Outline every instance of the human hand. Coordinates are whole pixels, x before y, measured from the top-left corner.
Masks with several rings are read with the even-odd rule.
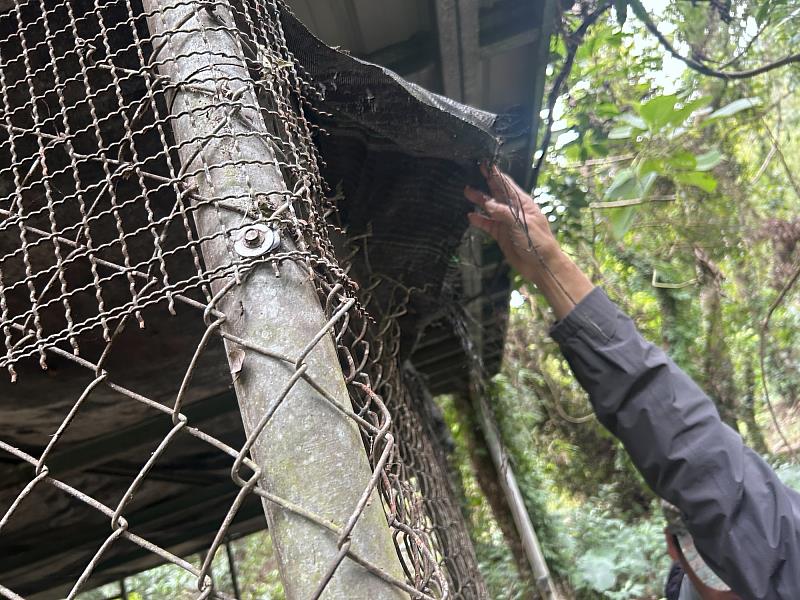
[[[484,210],[486,214],[474,212],[467,215],[472,225],[486,232],[496,240],[510,265],[524,277],[539,286],[547,277],[548,263],[556,258],[560,251],[559,246],[550,229],[547,219],[532,198],[515,183],[512,178],[502,172],[495,166],[489,167],[483,163],[480,170],[486,179],[491,196],[468,186],[464,190],[465,197],[471,202]]]

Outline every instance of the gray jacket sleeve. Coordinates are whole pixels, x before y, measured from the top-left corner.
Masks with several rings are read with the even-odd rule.
[[[581,385],[587,390],[599,421],[621,440],[637,468],[656,493],[681,509],[697,548],[709,566],[742,598],[800,600],[800,495],[785,486],[770,467],[742,441],[741,437],[721,421],[713,403],[659,348],[643,339],[630,319],[612,303],[601,289],[596,288],[562,321],[551,331]]]

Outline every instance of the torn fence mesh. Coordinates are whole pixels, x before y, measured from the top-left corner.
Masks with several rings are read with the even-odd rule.
[[[0,595],[15,598],[50,589],[67,597],[136,569],[168,561],[190,572],[197,581],[198,597],[227,597],[214,586],[211,560],[226,535],[252,529],[254,498],[331,536],[339,550],[311,587],[321,594],[343,565],[355,565],[400,593],[422,598],[481,598],[487,595],[445,465],[419,416],[403,369],[402,320],[413,300],[413,284],[372,271],[363,242],[337,234],[336,249],[330,237],[337,210],[319,169],[317,122],[340,127],[409,165],[427,153],[436,169],[448,153],[463,152],[462,160],[491,156],[497,149],[490,115],[464,110],[407,85],[382,70],[334,53],[305,31],[280,4],[272,0],[167,3],[184,16],[156,32],[157,2],[65,0],[0,1],[0,305],[3,343],[0,362],[14,382],[1,383],[0,480]],[[294,498],[278,496],[261,484],[262,467],[248,457],[260,433],[276,424],[267,415],[261,429],[245,437],[230,386],[250,353],[286,372],[266,390],[266,411],[291,410],[294,390],[306,385],[333,416],[357,430],[366,449],[370,473],[366,489],[358,489],[348,518],[332,520]],[[305,351],[282,355],[279,342],[232,333],[233,321],[249,308],[225,300],[257,273],[275,278],[294,271],[306,273],[318,295],[325,321],[304,338]],[[360,554],[349,533],[375,505],[369,490],[379,494],[400,567],[394,572],[374,556]],[[409,115],[430,126],[422,140],[391,125],[379,110],[363,112],[352,101],[360,82],[385,91],[387,102],[406,103]],[[308,356],[333,339],[352,406],[338,405],[321,382],[308,375]],[[234,248],[254,226],[278,234],[283,242],[263,253],[241,252]],[[247,175],[255,169],[274,169],[287,185],[262,193]],[[221,126],[187,142],[176,127],[215,117]],[[189,59],[195,53],[209,53],[196,71],[175,76],[176,58]],[[333,69],[348,73],[337,92],[316,84]],[[205,559],[198,568],[170,549],[197,550],[202,545]],[[217,231],[199,226],[201,214],[228,214]],[[214,264],[203,254],[214,245],[229,250]],[[236,52],[219,51],[216,36],[229,37]],[[212,186],[244,174],[244,180],[220,190]],[[320,143],[352,145],[350,134]],[[252,152],[252,137],[272,151]],[[223,65],[239,61],[246,69],[232,72]],[[187,51],[183,38],[200,40]]]

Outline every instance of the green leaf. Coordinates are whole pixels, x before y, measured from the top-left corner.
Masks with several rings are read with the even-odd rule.
[[[608,138],[614,140],[625,139],[629,139],[633,134],[634,129],[630,126],[626,125],[622,125],[613,128],[609,131]]]
[[[677,95],[666,95],[653,98],[641,105],[638,110],[639,114],[647,123],[651,130],[655,131],[660,129],[672,121],[675,113],[675,105],[678,101]]]
[[[631,200],[645,197],[649,192],[658,175],[654,172],[647,172],[638,177],[632,169],[622,169],[617,175],[604,196],[606,201],[623,200]],[[638,206],[633,206],[609,209],[607,215],[611,228],[612,236],[616,239],[621,239],[633,223]]]
[[[701,189],[706,192],[711,193],[716,190],[718,183],[716,179],[711,174],[695,171],[693,172],[686,172],[675,174],[675,181],[684,184],[693,186]]]
[[[653,172],[647,172],[638,178],[632,169],[622,169],[616,176],[614,180],[605,193],[604,198],[607,201],[620,200],[627,200],[645,197],[657,177],[657,173]]]
[[[712,113],[705,121],[709,121],[721,118],[725,118],[733,115],[739,112],[753,108],[762,104],[761,100],[757,98],[742,98],[732,102]]]
[[[612,237],[617,240],[622,239],[633,223],[637,206],[628,206],[628,207],[608,209],[606,212],[611,228]]]
[[[657,172],[651,172],[639,176],[639,193],[638,197],[643,198],[648,194],[652,186],[655,182],[658,176]]]
[[[607,39],[606,42],[609,46],[617,48],[621,46],[623,42],[623,32],[619,31],[610,34]]]
[[[603,592],[612,588],[616,582],[617,577],[616,570],[616,557],[603,553],[603,551],[598,549],[592,549],[578,559],[577,564],[577,570],[583,580],[596,592]]]
[[[622,199],[626,192],[626,186],[635,184],[634,173],[632,169],[626,169],[619,171],[604,195],[604,200],[613,200]]]
[[[632,113],[624,113],[619,117],[619,121],[627,124],[636,129],[645,130],[648,128],[647,123],[640,117]]]
[[[721,163],[724,159],[723,154],[716,148],[712,148],[712,149],[698,156],[697,159],[696,170],[702,172],[709,171]]]
[[[627,0],[614,0],[614,6],[616,14],[617,21],[621,27],[624,25],[627,19],[627,8],[628,4]]]
[[[568,160],[574,162],[582,161],[581,152],[582,154],[582,148],[575,144],[567,145],[563,150],[563,156]]]
[[[667,160],[667,164],[668,164],[675,169],[680,170],[694,170],[697,165],[697,157],[690,152],[681,150],[671,155]]]
[[[764,0],[761,4],[758,11],[756,13],[755,18],[758,25],[761,26],[765,21],[769,15],[772,7],[772,2],[769,0]]]
[[[637,167],[637,175],[643,179],[651,173],[663,174],[665,168],[665,164],[663,160],[654,158],[648,158],[641,161]]]
[[[608,118],[617,116],[621,113],[619,109],[614,103],[600,103],[595,109],[595,114],[599,117]]]
[[[673,125],[678,126],[688,119],[694,112],[709,105],[713,100],[713,96],[704,96],[699,98],[686,102],[679,108],[674,111],[674,115],[670,123]]]
[[[600,138],[598,139],[597,134],[594,129],[590,129],[585,132],[582,138],[583,147],[590,157],[603,157],[608,155],[608,149],[604,139]]]

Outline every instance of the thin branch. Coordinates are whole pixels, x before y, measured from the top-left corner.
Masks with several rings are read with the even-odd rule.
[[[765,364],[766,346],[766,340],[771,319],[776,309],[782,304],[789,293],[800,278],[800,264],[798,264],[793,273],[769,309],[761,327],[759,339],[759,360],[764,397],[774,425],[776,430],[784,444],[788,450],[794,462],[798,463],[797,455],[794,448],[789,442],[780,426],[778,418],[770,398]]]
[[[597,209],[601,210],[605,209],[620,208],[658,202],[669,202],[677,200],[677,195],[671,193],[670,195],[656,196],[645,198],[637,198],[603,202],[593,202],[589,204],[589,208],[593,210]]]
[[[689,287],[698,283],[699,281],[697,277],[691,279],[680,283],[670,283],[658,281],[658,272],[654,268],[651,283],[652,287],[664,289],[683,289]]]
[[[686,64],[690,68],[704,75],[729,80],[748,79],[793,63],[800,63],[800,53],[789,55],[780,59],[753,69],[741,71],[723,71],[712,68],[705,64],[680,54],[666,37],[657,27],[639,0],[631,0],[630,5],[636,15],[650,32],[659,42],[670,55]]]
[[[607,166],[631,160],[635,158],[636,154],[626,154],[624,155],[611,156],[597,159],[589,159],[585,161],[567,164],[565,168],[570,169],[579,169],[588,167],[603,166]]]
[[[750,185],[757,183],[766,171],[768,167],[776,153],[777,145],[773,144],[770,150],[762,164],[750,182]]]
[[[566,38],[567,55],[560,71],[554,81],[548,96],[548,112],[546,128],[540,149],[540,155],[533,170],[531,178],[531,189],[536,189],[540,174],[552,137],[552,128],[554,120],[555,105],[562,92],[563,86],[572,70],[577,51],[588,30],[599,18],[602,14],[609,10],[612,4],[611,0],[605,0],[595,11],[587,15],[579,27]]]
[[[780,147],[778,140],[762,115],[761,119],[775,150],[776,151],[783,166],[787,176],[798,198],[800,198],[800,184],[797,180],[794,172],[787,162],[784,154]]]
[[[767,29],[767,23],[764,23],[761,27],[751,38],[742,50],[729,60],[725,62],[720,66],[723,68],[727,68],[735,64],[745,56],[748,54],[754,44]]]
[[[800,261],[794,271],[775,300],[770,307],[765,318],[762,323],[759,338],[759,361],[761,372],[762,384],[766,403],[776,430],[789,451],[794,462],[798,462],[797,454],[794,449],[789,443],[781,428],[769,395],[767,376],[765,367],[766,357],[766,341],[771,319],[775,311],[785,300],[787,296],[800,278]],[[778,139],[773,133],[766,120],[762,116],[762,122],[773,145],[773,149],[780,159],[789,180],[796,194],[800,199],[800,187],[791,168],[788,164],[783,153]]]

